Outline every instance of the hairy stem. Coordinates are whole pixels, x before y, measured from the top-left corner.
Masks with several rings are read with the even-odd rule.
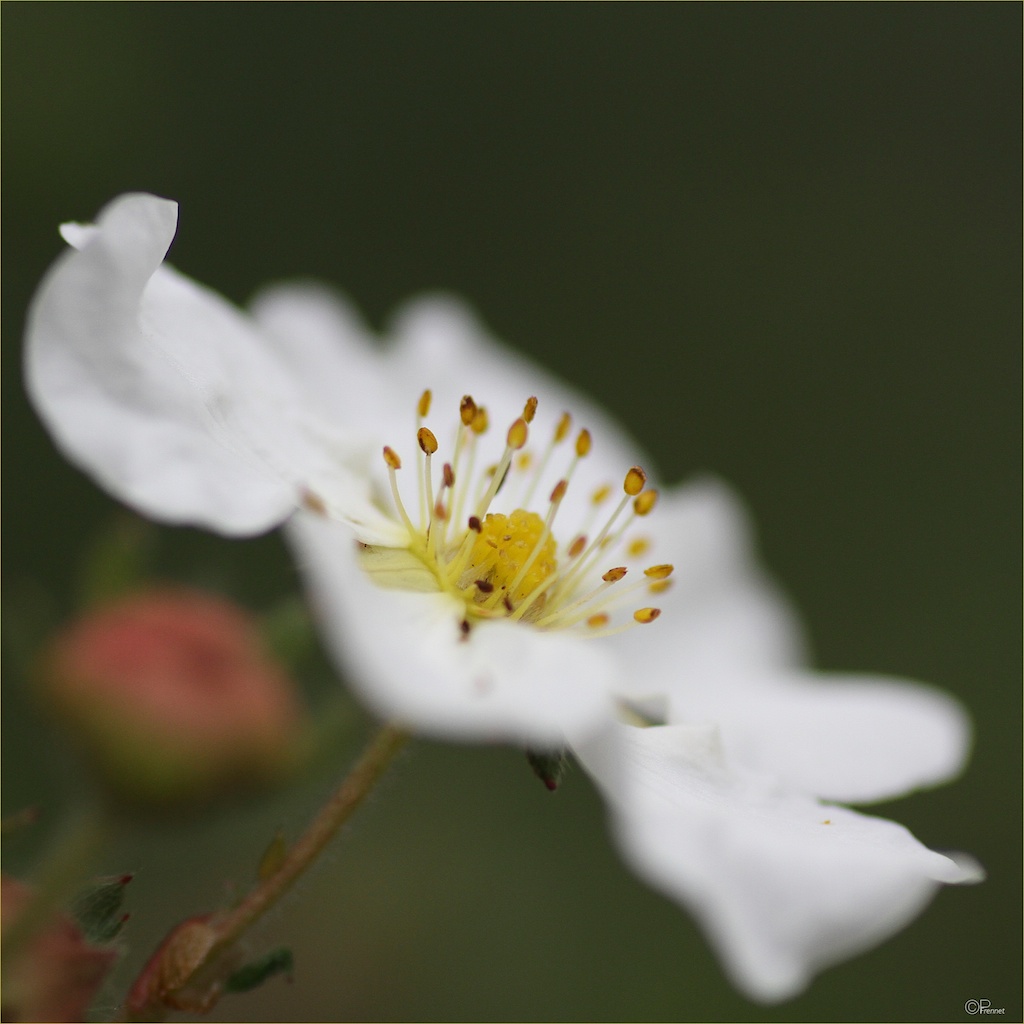
[[[232,944],[274,904],[315,860],[340,828],[361,804],[409,738],[409,734],[393,725],[385,725],[366,748],[357,764],[324,806],[301,837],[291,848],[279,868],[253,889],[235,909],[212,922],[217,934],[217,952]]]
[[[187,1001],[177,996],[197,975],[230,949],[288,890],[315,861],[341,827],[360,806],[409,738],[409,733],[393,725],[384,725],[370,742],[353,768],[274,871],[255,885],[236,908],[186,922],[171,934],[137,979],[129,994],[121,1020],[161,1019],[168,1007],[184,1008]],[[209,992],[202,1013],[211,1008],[220,993],[215,986]]]

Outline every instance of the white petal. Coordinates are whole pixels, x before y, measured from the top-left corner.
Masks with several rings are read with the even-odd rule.
[[[646,599],[663,610],[656,624],[615,637],[615,643],[634,670],[622,683],[623,694],[673,693],[682,706],[690,695],[701,696],[710,686],[725,686],[747,671],[799,666],[805,659],[803,633],[794,611],[755,561],[746,513],[726,485],[712,479],[703,479],[668,490],[641,529],[653,541],[650,562],[674,564],[671,587],[666,592]]]
[[[939,884],[979,881],[979,869],[969,858],[953,859],[928,850],[900,825],[784,792],[763,778],[728,768],[713,730],[679,725],[638,729],[622,726],[611,737],[578,747],[580,758],[608,796],[619,844],[627,860],[645,880],[692,911],[702,923],[734,983],[751,998],[771,1003],[800,993],[817,970],[874,946],[904,926],[921,911]]]
[[[63,254],[47,274],[36,295],[27,322],[26,382],[35,406],[66,455],[123,500],[157,519],[201,524],[228,533],[255,533],[276,524],[290,511],[295,497],[271,472],[214,437],[204,419],[216,415],[219,398],[230,413],[230,393],[217,394],[208,346],[221,345],[245,352],[253,346],[254,335],[241,316],[224,301],[159,267],[175,232],[177,204],[147,195],[126,195],[106,206],[94,231],[71,229],[73,240],[85,248]]]
[[[397,402],[398,396],[390,393],[388,376],[385,370],[385,346],[368,329],[352,305],[329,287],[311,283],[277,285],[262,289],[250,304],[252,315],[265,334],[274,339],[275,348],[306,401],[318,409],[324,417],[342,425],[350,432],[373,432],[375,442],[383,445],[385,430],[381,412],[388,404]],[[404,411],[409,421],[410,410],[408,406]]]
[[[99,230],[96,225],[73,222],[67,222],[59,226],[59,230],[62,237],[68,245],[80,250],[96,235]]]
[[[529,626],[501,621],[474,624],[467,638],[460,632],[465,606],[449,595],[380,588],[359,568],[351,535],[336,523],[299,513],[288,525],[286,533],[312,594],[325,643],[357,692],[383,717],[394,719],[417,731],[454,739],[505,740],[537,745],[560,746],[567,730],[586,735],[611,715],[609,691],[615,667],[596,646],[565,634],[539,632]]]
[[[63,233],[82,250],[63,254],[42,283],[30,311],[26,360],[29,391],[40,413],[66,454],[117,496],[157,520],[205,526],[227,534],[253,534],[280,523],[309,492],[335,516],[360,528],[369,540],[387,535],[387,522],[373,506],[367,464],[372,446],[333,424],[298,386],[309,382],[288,365],[289,351],[276,352],[274,342],[230,303],[161,263],[176,228],[176,204],[142,194],[120,197],[103,210],[96,226],[64,225]]]
[[[735,685],[708,685],[701,694],[689,690],[683,698],[671,697],[672,718],[713,721],[718,725],[730,762],[777,777],[786,787],[843,802],[870,802],[899,796],[917,788],[938,784],[960,773],[970,750],[970,722],[958,702],[933,688],[900,680],[810,673],[775,676],[748,674]]]
[[[252,303],[253,314],[265,332],[274,338],[312,404],[356,437],[372,433],[377,450],[385,443],[394,448],[408,466],[419,458],[414,411],[422,391],[430,389],[434,400],[426,421],[439,439],[441,460],[450,457],[459,421],[458,412],[461,396],[470,394],[490,411],[491,431],[478,441],[477,470],[496,462],[502,454],[507,426],[521,414],[525,400],[532,395],[539,399],[538,415],[530,429],[530,445],[539,458],[563,412],[573,415],[574,430],[534,489],[531,507],[543,508],[553,486],[566,471],[576,430],[585,426],[592,432],[593,452],[579,466],[554,531],[567,545],[589,508],[589,498],[599,484],[619,486],[628,467],[638,462],[652,468],[638,446],[588,399],[537,365],[495,341],[465,306],[451,297],[435,296],[415,300],[399,310],[383,343],[372,338],[343,298],[320,285],[284,285],[265,290]],[[525,476],[514,471],[490,508],[503,513],[520,506],[528,486]],[[384,469],[379,460],[371,469],[386,492]]]

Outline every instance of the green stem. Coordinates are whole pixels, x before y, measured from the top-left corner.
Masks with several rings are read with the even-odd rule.
[[[386,725],[374,738],[348,776],[327,802],[298,841],[292,846],[278,870],[256,886],[235,909],[211,922],[217,934],[216,944],[211,956],[228,948],[265,913],[269,910],[317,858],[340,828],[359,807],[409,738],[408,733],[392,725]]]
[[[175,983],[166,985],[165,961],[180,960],[184,947],[171,942],[164,949],[165,954],[151,960],[132,988],[122,1019],[147,1020],[163,1014],[166,1007],[179,1005],[174,997],[201,971],[226,952],[274,905],[315,861],[341,827],[361,805],[409,738],[407,732],[393,725],[385,725],[372,739],[351,771],[289,851],[278,868],[255,886],[235,908],[195,920],[205,935],[184,971],[175,970]],[[204,1010],[211,1008],[218,995],[216,990]]]

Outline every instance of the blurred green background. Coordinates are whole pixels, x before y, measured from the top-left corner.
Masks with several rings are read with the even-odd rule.
[[[733,482],[754,511],[764,558],[805,615],[821,668],[874,670],[936,682],[966,702],[978,726],[974,759],[959,783],[878,809],[904,822],[928,845],[972,850],[991,873],[983,887],[943,891],[918,922],[879,949],[823,974],[803,997],[775,1009],[751,1005],[730,988],[689,917],[636,882],[610,849],[600,803],[580,771],[550,797],[515,751],[417,743],[321,866],[251,939],[254,953],[288,942],[297,956],[296,978],[220,1004],[217,1019],[646,1020],[962,1020],[965,999],[986,998],[1020,1021],[1020,35],[1020,4],[631,5],[6,4],[3,8],[3,365],[5,613],[20,622],[71,611],[80,554],[116,506],[58,456],[25,402],[20,377],[22,317],[35,283],[59,250],[58,222],[88,218],[121,190],[146,189],[181,201],[175,264],[240,303],[265,281],[307,274],[338,283],[378,326],[398,300],[426,288],[462,293],[496,332],[602,400],[649,448],[669,481],[708,469]],[[216,906],[231,882],[243,886],[277,825],[294,835],[362,742],[367,725],[352,708],[319,772],[272,798],[185,820],[141,825],[104,855],[102,871],[137,871],[123,983],[175,919]],[[27,700],[17,657],[5,660],[4,814],[33,803],[45,812],[37,828],[6,843],[6,868],[25,873],[75,799],[78,771]],[[184,530],[162,532],[162,572],[216,586],[258,610],[293,590],[297,579],[278,538],[232,543]],[[324,702],[332,689],[322,667],[310,673],[311,701]]]

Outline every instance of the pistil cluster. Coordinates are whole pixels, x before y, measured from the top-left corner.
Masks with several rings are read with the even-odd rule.
[[[667,564],[650,565],[637,582],[619,586],[630,570],[622,564],[601,571],[600,563],[618,551],[635,558],[645,553],[650,543],[642,536],[625,541],[627,531],[654,510],[659,492],[646,486],[646,473],[637,465],[625,472],[620,500],[595,531],[603,508],[615,490],[609,483],[598,488],[589,498],[589,511],[561,551],[553,528],[579,462],[590,454],[593,441],[587,428],[577,432],[565,471],[549,494],[546,509],[530,510],[537,488],[555,453],[564,446],[573,428],[570,414],[563,413],[539,459],[526,448],[538,403],[532,396],[507,431],[504,452],[497,463],[477,471],[478,439],[489,430],[488,412],[469,395],[462,397],[451,457],[437,469],[439,445],[435,434],[424,424],[433,400],[427,389],[417,404],[416,516],[410,515],[401,495],[398,480],[403,461],[390,445],[382,449],[395,509],[410,536],[408,550],[435,579],[438,589],[459,597],[466,604],[462,630],[468,634],[475,620],[500,618],[527,623],[541,630],[576,628],[591,636],[606,636],[657,619],[661,610],[650,605],[635,609],[630,620],[618,624],[612,617],[628,596],[640,590],[657,593],[669,586],[673,567]],[[500,491],[514,486],[522,491],[514,509],[508,513],[490,511]]]

